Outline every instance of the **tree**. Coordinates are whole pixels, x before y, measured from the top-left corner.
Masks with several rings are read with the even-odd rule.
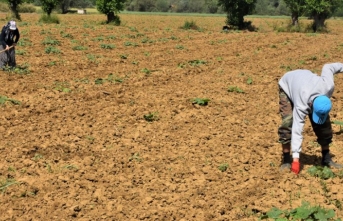
[[[60,6],[62,13],[62,14],[66,14],[68,11],[70,6],[71,0],[60,0]]]
[[[218,0],[218,5],[223,7],[224,11],[227,13],[227,17],[226,24],[231,25],[229,26],[235,27],[239,29],[243,29],[247,28],[250,24],[250,22],[244,22],[244,16],[249,14],[253,12],[257,0]]]
[[[124,2],[125,4],[126,0],[96,0],[96,2],[97,10],[107,16],[107,23],[114,22],[117,24],[120,24],[120,20],[118,16],[115,14],[117,14],[124,9]]]
[[[305,12],[306,6],[306,0],[284,0],[285,3],[290,10],[291,12],[292,24],[293,26],[298,25],[299,19],[300,16]]]
[[[218,10],[218,4],[217,0],[205,0],[205,5],[207,8],[208,12],[213,14],[217,12]]]
[[[9,7],[14,16],[17,20],[21,21],[21,18],[18,10],[18,6],[24,2],[21,0],[8,0]]]
[[[41,2],[41,7],[44,12],[50,17],[51,14],[54,8],[58,5],[59,1],[60,0],[40,0]]]
[[[335,11],[339,6],[341,2],[341,0],[305,0],[306,4],[306,8],[309,14],[313,19],[313,28],[314,32],[321,29],[325,28],[325,20],[331,17]]]

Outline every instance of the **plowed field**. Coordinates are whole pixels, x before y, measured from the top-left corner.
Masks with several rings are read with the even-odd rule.
[[[336,217],[342,217],[343,190],[342,175],[325,180],[308,175],[308,168],[319,165],[321,154],[309,122],[306,122],[301,160],[303,167],[298,177],[288,171],[280,173],[281,148],[276,134],[280,119],[278,112],[278,80],[286,71],[299,68],[309,69],[320,73],[324,63],[343,62],[343,20],[327,20],[329,34],[281,33],[274,31],[275,26],[285,25],[289,20],[272,18],[249,18],[259,31],[221,32],[226,17],[142,15],[121,14],[122,26],[103,25],[105,15],[58,15],[61,24],[40,24],[38,14],[23,14],[18,26],[21,34],[21,40],[16,48],[18,68],[13,72],[0,71],[0,94],[2,101],[0,108],[0,191],[0,220],[254,220],[274,207],[285,210],[299,207],[303,201],[329,209],[334,209]],[[335,76],[336,87],[333,98],[332,120],[343,121],[343,74]],[[331,150],[335,161],[343,163],[343,136],[338,125],[332,125],[335,131]],[[194,21],[200,30],[180,30],[186,21]],[[5,14],[0,20],[5,24]],[[337,175],[342,171],[332,170]],[[303,24],[310,22],[302,19]]]

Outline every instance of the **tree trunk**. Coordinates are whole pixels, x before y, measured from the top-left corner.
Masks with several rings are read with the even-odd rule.
[[[21,21],[21,19],[20,15],[18,11],[18,4],[12,3],[10,3],[10,8],[14,16],[17,20]]]
[[[298,17],[299,19],[298,13],[293,12],[292,15],[292,25],[294,26],[298,26],[299,22],[299,20]]]
[[[321,30],[325,28],[325,24],[326,16],[321,14],[315,14],[313,17],[314,21],[313,26],[313,31],[316,32]]]
[[[116,14],[115,16],[114,12],[109,12],[107,15],[107,23],[115,22],[116,18]]]

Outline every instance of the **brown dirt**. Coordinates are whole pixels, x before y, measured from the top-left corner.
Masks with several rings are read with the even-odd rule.
[[[17,47],[18,66],[29,65],[28,73],[0,72],[0,95],[19,101],[22,105],[14,105],[9,102],[1,106],[0,145],[2,156],[0,166],[1,196],[0,220],[257,220],[260,214],[273,208],[288,209],[300,206],[302,201],[334,209],[337,217],[343,217],[340,207],[343,197],[342,179],[336,177],[325,181],[329,191],[325,193],[322,181],[307,174],[308,167],[319,164],[320,150],[315,142],[315,137],[307,122],[304,132],[303,153],[301,157],[303,168],[298,177],[289,172],[278,172],[281,157],[280,146],[277,142],[277,128],[279,123],[277,81],[288,69],[305,68],[319,73],[324,63],[342,61],[342,20],[328,20],[329,34],[277,33],[272,27],[287,23],[289,19],[249,18],[259,28],[259,32],[220,32],[226,17],[121,15],[123,25],[119,27],[100,24],[106,17],[102,15],[58,15],[62,23],[46,25],[38,23],[39,15],[23,14],[23,22],[18,23],[22,36],[22,44]],[[332,120],[342,120],[343,75],[336,75],[332,115]],[[339,126],[334,125],[334,142],[331,149],[335,160],[343,163],[342,137]],[[45,42],[48,36],[62,43],[51,47],[60,50],[60,54],[47,54]],[[181,30],[185,21],[195,21],[202,31]],[[207,107],[191,103],[194,98],[210,98]],[[245,93],[227,92],[230,85],[242,89]],[[151,113],[159,118],[149,123],[143,117]],[[229,168],[223,173],[217,168],[225,162]],[[110,78],[110,80],[97,85],[95,80]],[[86,50],[72,50],[76,46],[82,46]],[[112,45],[116,45],[114,49],[103,49]]]

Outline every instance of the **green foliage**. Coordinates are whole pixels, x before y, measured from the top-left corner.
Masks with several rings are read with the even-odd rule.
[[[18,74],[22,75],[26,75],[30,73],[29,69],[29,65],[26,63],[25,63],[21,65],[17,65],[16,67],[5,66],[4,68],[4,71],[6,71],[10,73]]]
[[[60,45],[60,41],[57,40],[52,38],[52,37],[49,36],[45,38],[42,43],[44,45]]]
[[[58,24],[60,23],[60,19],[55,15],[50,15],[42,14],[39,20],[39,22],[45,23],[48,24]]]
[[[228,88],[228,92],[245,93],[244,92],[241,88],[240,88],[236,86],[229,86]]]
[[[118,82],[116,83],[122,83],[123,81],[124,80],[115,76],[112,73],[108,75],[107,78],[98,78],[95,80],[95,84],[102,84],[106,82],[114,83]]]
[[[22,4],[18,6],[18,12],[23,13],[35,13],[36,11],[36,9],[34,5],[33,4],[23,3]]]
[[[65,38],[74,39],[73,35],[71,34],[62,32],[61,35],[64,39]]]
[[[124,45],[127,46],[132,46],[136,47],[139,45],[137,43],[133,42],[125,42]]]
[[[235,29],[245,29],[250,27],[251,23],[249,22],[244,22],[244,16],[245,16],[252,13],[255,7],[257,0],[218,0],[218,5],[222,6],[224,10],[227,14],[227,17],[226,24]]]
[[[97,10],[102,13],[106,15],[107,15],[107,23],[113,22],[117,25],[121,24],[120,23],[120,18],[117,16],[115,15],[117,14],[124,9],[124,3],[127,1],[125,0],[96,0],[96,2]]]
[[[21,184],[13,179],[7,179],[5,180],[1,180],[0,183],[0,190],[2,193],[6,193],[5,192],[9,186],[14,185],[16,185]]]
[[[197,66],[202,65],[207,63],[207,62],[203,60],[197,60],[199,59],[195,60],[188,61],[188,64],[191,66]]]
[[[26,53],[26,51],[24,50],[16,50],[16,55],[25,55]]]
[[[104,49],[114,49],[115,47],[115,45],[111,44],[101,44],[100,47]]]
[[[60,92],[68,93],[71,92],[70,85],[68,82],[55,82],[54,85],[54,90],[56,90]]]
[[[292,26],[295,25],[297,25],[298,19],[301,16],[305,13],[306,7],[306,0],[284,0],[285,3],[288,8],[290,9],[292,17]]]
[[[78,45],[79,46],[75,46],[71,49],[76,50],[87,50],[88,48],[84,46],[80,46]]]
[[[56,7],[59,2],[59,0],[40,0],[41,4],[41,7],[44,12],[48,15],[49,18],[51,14],[53,9]]]
[[[318,166],[311,166],[307,171],[311,176],[318,177],[318,178],[326,180],[326,179],[333,178],[336,176],[330,168],[325,166],[326,167]]]
[[[260,220],[267,219],[273,219],[278,221],[285,220],[283,221],[290,220],[308,220],[329,221],[334,220],[335,214],[334,210],[330,209],[326,209],[320,206],[312,206],[307,202],[302,202],[302,204],[300,207],[290,210],[281,210],[277,208],[273,208],[270,210],[264,215],[260,217]],[[336,221],[337,221],[341,219],[336,219]]]
[[[247,84],[250,85],[254,82],[253,81],[251,77],[249,77],[247,81]]]
[[[207,98],[196,98],[192,100],[192,104],[197,104],[201,106],[205,106],[209,104],[207,103],[211,100]]]
[[[48,54],[57,54],[61,53],[60,50],[52,46],[49,46],[45,48],[45,53]]]
[[[0,12],[9,12],[10,10],[7,3],[1,2],[0,3]]]
[[[8,96],[4,96],[0,95],[0,105],[5,105],[3,104],[9,103],[15,105],[20,105],[21,103],[22,102],[6,97]]]
[[[229,167],[228,163],[223,163],[219,165],[218,168],[221,172],[225,172]]]
[[[200,30],[199,26],[197,25],[195,21],[185,21],[184,25],[180,27],[181,29],[190,30]]]
[[[155,121],[159,120],[158,113],[156,112],[150,112],[150,113],[143,115],[144,119],[149,122]]]
[[[150,75],[152,71],[147,68],[144,68],[140,71],[142,72],[146,74],[146,75]]]

